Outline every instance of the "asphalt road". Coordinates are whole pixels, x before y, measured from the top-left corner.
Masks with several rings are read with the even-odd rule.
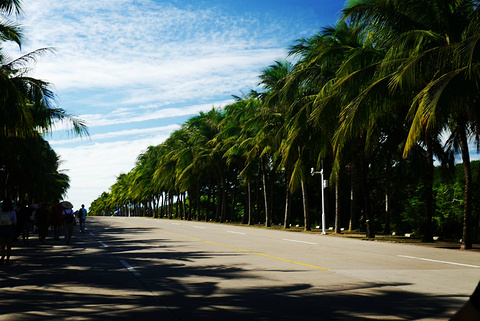
[[[71,246],[61,241],[48,240],[43,246],[34,236],[29,245],[15,244],[11,265],[0,267],[0,320],[246,320],[445,320],[466,301],[480,279],[480,254],[476,252],[430,248],[417,246],[355,240],[337,237],[194,222],[159,220],[146,218],[88,217],[86,234],[75,231]]]

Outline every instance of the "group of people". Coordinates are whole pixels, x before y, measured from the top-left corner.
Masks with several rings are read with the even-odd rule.
[[[10,199],[6,199],[2,202],[0,214],[0,264],[9,263],[11,252],[11,248],[14,241],[22,237],[24,244],[27,244],[31,233],[36,231],[43,245],[51,229],[53,232],[53,240],[60,240],[61,231],[63,230],[66,244],[70,244],[73,232],[74,226],[78,220],[81,233],[85,233],[85,226],[87,215],[87,211],[82,203],[80,210],[73,211],[73,206],[69,201],[59,202],[51,206],[47,203],[36,204],[28,206],[24,206],[16,208]]]

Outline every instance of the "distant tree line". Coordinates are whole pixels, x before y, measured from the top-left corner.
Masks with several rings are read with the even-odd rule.
[[[22,13],[20,0],[0,0],[0,199],[8,198],[24,204],[30,204],[45,201],[53,201],[61,199],[69,187],[69,177],[59,170],[60,160],[58,156],[42,135],[50,131],[55,121],[68,121],[72,125],[74,133],[82,135],[87,133],[85,124],[56,106],[55,98],[49,83],[29,76],[31,65],[39,57],[54,50],[50,48],[42,48],[12,59],[1,45],[7,42],[14,42],[20,47],[24,39],[21,27],[15,21],[18,15]]]
[[[135,167],[128,173],[118,176],[116,183],[92,203],[90,211],[97,215],[142,215],[222,222],[233,221],[251,224],[262,222],[265,226],[298,224],[309,230],[321,220],[321,184],[319,175],[311,177],[310,172],[322,169],[330,183],[326,191],[328,224],[339,234],[342,228],[364,231],[368,239],[380,232],[418,232],[425,242],[432,242],[434,235],[461,238],[461,249],[470,249],[479,236],[478,191],[473,178],[478,175],[478,165],[472,170],[468,142],[479,143],[480,35],[480,14],[479,1],[453,0],[360,0],[347,3],[337,23],[308,38],[298,40],[289,47],[289,61],[277,61],[262,71],[259,77],[259,90],[235,99],[233,104],[192,117],[161,144],[151,147],[139,156]],[[455,154],[461,154],[462,162],[459,169],[453,166]]]

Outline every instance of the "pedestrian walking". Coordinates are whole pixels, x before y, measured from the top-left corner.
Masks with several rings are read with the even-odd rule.
[[[11,249],[13,241],[15,234],[15,225],[17,222],[16,210],[15,212],[12,201],[9,199],[5,199],[2,203],[0,217],[0,255],[1,253],[0,265],[4,264],[5,256],[6,258],[6,264],[9,264],[11,253]]]
[[[79,223],[80,231],[81,233],[85,233],[85,227],[87,215],[87,211],[84,204],[82,204],[81,207],[78,212]]]
[[[35,212],[35,208],[31,206],[23,206],[17,210],[17,223],[15,229],[15,234],[14,241],[22,237],[24,245],[28,244],[28,242],[31,226],[31,218],[34,212]]]
[[[52,226],[54,230],[54,240],[59,240],[60,238],[60,232],[63,227],[63,208],[62,203],[58,202],[54,205],[53,205],[51,210],[52,212]]]
[[[36,210],[35,219],[36,223],[35,223],[38,229],[38,233],[39,239],[43,245],[44,243],[45,245],[45,239],[47,238],[49,231],[49,227],[51,223],[51,216],[48,203],[41,203],[40,207]]]
[[[73,232],[73,228],[75,223],[75,218],[73,210],[73,205],[69,202],[66,201],[62,202],[63,209],[64,208],[62,213],[63,217],[63,222],[65,237],[66,244],[70,244]]]

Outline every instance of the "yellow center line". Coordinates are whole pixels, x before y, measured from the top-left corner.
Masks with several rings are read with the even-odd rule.
[[[198,238],[188,236],[166,231],[156,228],[142,226],[141,227],[145,228],[154,229],[162,233],[180,237],[185,238],[218,246],[231,249],[242,252],[260,256],[277,260],[294,264],[298,265],[312,268],[326,271],[330,271],[330,269],[317,266],[299,262],[287,259],[269,255],[253,251],[243,249],[227,245],[209,241]],[[129,222],[124,222],[132,225],[140,226]]]

